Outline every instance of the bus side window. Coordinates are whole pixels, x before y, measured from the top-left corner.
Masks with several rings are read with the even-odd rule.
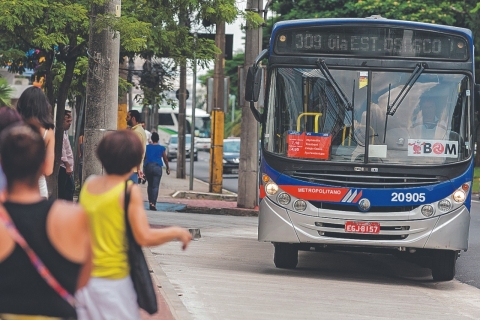
[[[158,125],[162,126],[163,125],[167,125],[172,126],[174,125],[173,116],[172,118],[172,113],[159,113],[158,116]]]

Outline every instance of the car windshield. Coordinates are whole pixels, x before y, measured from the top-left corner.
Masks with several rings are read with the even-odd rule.
[[[234,153],[239,153],[240,151],[240,140],[233,140],[229,141],[224,141],[223,148],[223,152]]]
[[[470,78],[462,74],[432,74],[424,70],[407,91],[406,85],[412,77],[412,71],[407,72],[343,70],[329,70],[335,83],[330,79],[325,78],[320,69],[288,68],[278,68],[271,71],[264,138],[265,150],[285,157],[337,162],[357,162],[416,165],[448,163],[464,160],[471,155],[470,128],[468,117],[470,98]]]
[[[171,136],[170,140],[170,144],[178,144],[178,136]],[[186,140],[186,144],[190,144],[191,142],[191,137],[190,135],[186,135],[185,140]]]

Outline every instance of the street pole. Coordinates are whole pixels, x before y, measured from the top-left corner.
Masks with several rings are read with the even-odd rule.
[[[258,184],[258,124],[250,110],[249,103],[243,99],[239,99],[244,103],[241,105],[242,111],[240,156],[237,203],[237,207],[253,209],[258,205],[258,198],[257,194]],[[245,43],[245,48],[244,79],[246,79],[248,68],[254,63],[256,56],[260,53],[262,46],[262,27],[253,29],[247,24]],[[247,0],[247,6],[246,10],[257,12],[261,15],[263,4],[263,0]],[[245,92],[240,92],[242,98]]]
[[[119,96],[117,115],[117,129],[126,129],[127,125],[125,120],[128,113],[128,92],[120,97]],[[128,57],[123,57],[121,63],[121,68],[119,71],[119,77],[125,80],[127,80],[128,76]]]
[[[233,124],[235,117],[235,111],[236,97],[235,95],[231,95],[231,101],[232,107],[231,112],[232,112],[231,117],[231,121]]]
[[[185,151],[186,141],[185,137],[186,131],[186,74],[187,70],[186,65],[186,60],[182,59],[180,63],[180,74],[179,93],[178,97],[179,101],[178,124],[178,137],[177,160],[177,164],[176,177],[180,179],[186,179],[186,153]],[[187,26],[187,21],[188,17],[184,8],[179,15],[179,25],[183,27],[183,26]]]
[[[210,180],[209,191],[213,193],[222,193],[223,177],[223,149],[224,127],[224,67],[225,35],[225,22],[220,21],[216,25],[215,45],[223,51],[215,56],[214,77],[214,98],[212,112],[212,131],[212,140],[210,154]]]
[[[120,12],[121,0],[111,0],[101,5],[92,4],[92,13],[90,21],[89,50],[88,48],[89,62],[89,67],[87,75],[86,100],[85,137],[85,144],[83,174],[84,180],[93,174],[99,175],[103,173],[103,169],[101,164],[96,158],[96,147],[107,132],[117,130],[118,92],[119,61],[120,49],[120,37],[108,28],[106,28],[100,32],[93,28],[97,16],[111,14],[120,17]]]
[[[196,73],[197,73],[196,54],[197,34],[195,31],[194,36],[194,41],[193,64],[193,78],[192,83],[193,81],[192,90],[192,127],[191,142],[190,151],[191,149],[190,158],[190,167],[189,186],[189,190],[193,190],[194,165],[194,155],[193,150],[194,152],[195,129],[195,120],[196,98]]]

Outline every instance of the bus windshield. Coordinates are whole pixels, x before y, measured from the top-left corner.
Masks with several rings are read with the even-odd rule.
[[[429,73],[424,69],[412,83],[412,71],[383,71],[340,69],[329,69],[332,79],[327,79],[321,69],[284,67],[271,70],[264,138],[265,150],[284,157],[323,161],[417,165],[450,163],[464,160],[471,156],[472,148],[469,139],[471,135],[469,119],[470,79],[467,75],[458,73]],[[411,87],[402,90],[409,82]]]

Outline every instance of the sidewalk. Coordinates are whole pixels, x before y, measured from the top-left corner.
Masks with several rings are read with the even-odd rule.
[[[157,204],[157,211],[182,212],[210,214],[245,216],[258,216],[258,208],[253,209],[237,208],[237,195],[224,189],[222,194],[209,193],[209,184],[197,179],[193,179],[193,190],[189,190],[190,184],[189,176],[184,179],[177,179],[175,170],[168,175],[164,172],[162,176]],[[148,207],[147,184],[140,184],[142,191],[146,210]]]
[[[190,182],[188,175],[185,179],[177,179],[175,170],[168,175],[164,172],[162,176],[157,204],[157,211],[182,212],[205,214],[234,215],[239,216],[258,216],[258,208],[252,209],[237,208],[237,194],[225,190],[220,194],[209,193],[209,184],[196,179],[193,180],[193,190],[189,190]],[[156,263],[155,258],[148,248],[144,248],[144,253],[151,270],[153,282],[157,293],[158,313],[151,316],[142,311],[142,320],[189,320],[193,318],[184,305],[173,287],[170,283],[161,266]],[[140,184],[143,196],[145,207],[148,211],[149,206],[147,192],[147,184]],[[200,237],[200,230],[191,229],[192,235],[197,232]],[[153,225],[151,227],[162,227]]]

